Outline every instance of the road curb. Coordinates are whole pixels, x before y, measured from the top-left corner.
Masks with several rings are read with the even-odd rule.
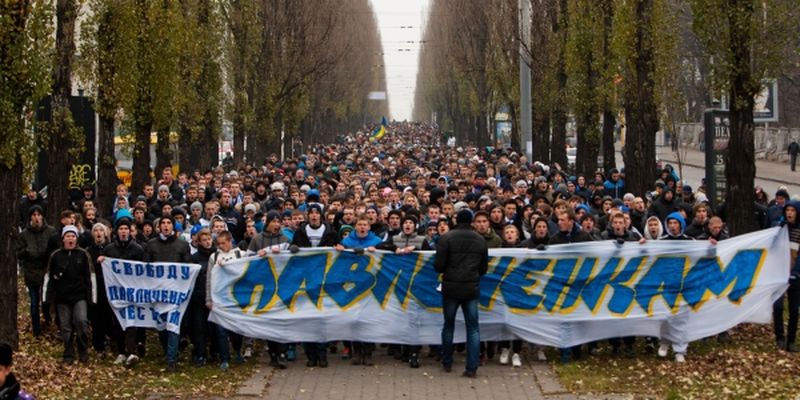
[[[768,177],[760,176],[757,175],[755,178],[763,180],[782,184],[787,185],[794,185],[798,183],[785,180]],[[692,163],[684,162],[682,164],[685,166],[701,169],[705,169],[705,165],[700,165]],[[674,164],[678,164],[678,161],[676,160],[661,158],[660,161]]]

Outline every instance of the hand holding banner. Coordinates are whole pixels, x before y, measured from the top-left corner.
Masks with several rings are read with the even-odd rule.
[[[110,304],[123,328],[136,327],[157,328],[179,334],[181,321],[186,310],[196,278],[201,268],[198,264],[164,263],[148,263],[110,258],[106,258],[102,264],[107,296]]]

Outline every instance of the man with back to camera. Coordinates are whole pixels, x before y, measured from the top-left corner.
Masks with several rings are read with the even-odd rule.
[[[438,273],[443,274],[442,285],[444,324],[442,331],[442,362],[445,373],[452,371],[453,355],[453,336],[456,312],[461,307],[466,325],[467,337],[467,364],[463,376],[473,378],[477,376],[479,357],[480,336],[478,321],[479,279],[488,271],[488,246],[483,237],[471,229],[473,216],[470,210],[460,210],[456,218],[457,226],[441,238],[437,244],[435,266]]]

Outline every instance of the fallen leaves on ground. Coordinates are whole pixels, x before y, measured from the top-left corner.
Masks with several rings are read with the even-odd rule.
[[[32,336],[26,293],[21,290],[18,323],[20,334],[20,350],[14,354],[14,370],[24,389],[40,399],[139,399],[158,394],[171,398],[226,397],[234,393],[243,382],[252,375],[252,371],[258,367],[253,360],[241,366],[231,365],[231,371],[221,372],[216,364],[197,368],[188,362],[190,347],[181,352],[180,371],[174,374],[166,374],[164,357],[156,333],[151,331],[147,339],[147,354],[133,369],[113,364],[116,355],[109,351],[103,356],[90,349],[90,360],[86,365],[78,362],[66,366],[61,360],[63,346],[56,330],[52,325],[44,329],[44,335],[38,339]]]
[[[637,338],[637,357],[633,359],[609,355],[610,346],[601,345],[601,355],[585,357],[582,361],[565,365],[554,363],[555,368],[564,385],[572,391],[583,393],[631,393],[640,398],[683,398],[688,399],[731,398],[753,399],[794,398],[800,391],[800,354],[776,350],[771,326],[744,324],[733,330],[730,343],[719,343],[713,338],[692,343],[689,348],[686,364],[675,363],[672,354],[663,359],[651,354],[644,354],[643,339]]]

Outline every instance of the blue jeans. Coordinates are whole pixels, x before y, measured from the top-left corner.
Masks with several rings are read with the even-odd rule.
[[[40,308],[40,303],[42,299],[42,286],[38,285],[27,285],[30,301],[30,314],[32,322],[32,328],[34,336],[38,336],[41,335]]]
[[[178,334],[165,330],[159,332],[159,338],[161,342],[165,349],[166,356],[166,360],[168,364],[173,364],[177,363],[181,336]]]
[[[87,356],[89,323],[87,315],[87,300],[80,300],[73,304],[57,304],[57,310],[61,326],[61,332],[64,344],[64,349],[63,358],[67,361],[74,361],[74,355],[73,335],[78,347],[79,356],[83,359]]]
[[[466,326],[467,340],[467,361],[466,370],[470,372],[477,371],[479,361],[480,347],[480,338],[478,316],[478,299],[466,300],[459,300],[443,296],[443,305],[444,325],[442,331],[442,364],[446,367],[451,367],[453,362],[453,338],[456,314],[460,305],[462,310]]]

